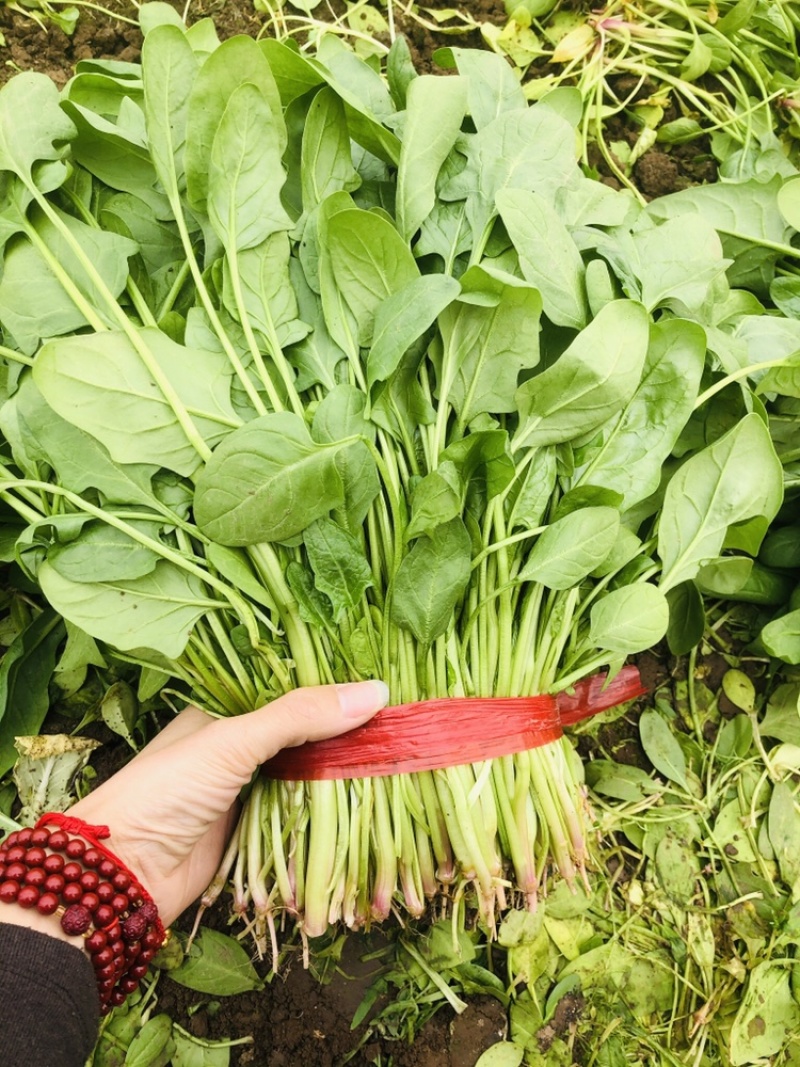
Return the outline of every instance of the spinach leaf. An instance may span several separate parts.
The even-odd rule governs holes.
[[[291,538],[344,502],[343,486],[335,461],[342,445],[314,443],[301,418],[285,412],[267,414],[244,425],[225,439],[198,475],[194,500],[195,520],[202,531],[218,543],[229,546],[255,545],[262,541],[282,541]]]
[[[444,633],[450,624],[454,611],[466,589],[470,574],[471,542],[464,523],[457,517],[433,530],[430,536],[420,537],[402,561],[391,588],[392,617],[395,623],[410,631],[425,648],[437,637]]]
[[[663,564],[660,586],[664,592],[696,575],[701,565],[720,555],[730,525],[757,517],[774,518],[783,498],[782,470],[763,422],[755,413],[746,416],[721,438],[686,461],[672,478],[667,486],[658,531],[658,551]]]

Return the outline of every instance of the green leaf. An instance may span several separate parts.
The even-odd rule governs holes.
[[[173,1030],[173,1038],[176,1048],[172,1058],[172,1067],[228,1067],[230,1060],[230,1045],[226,1043],[213,1043],[206,1041],[200,1044],[178,1030]]]
[[[57,648],[64,636],[64,627],[61,619],[48,609],[39,614],[11,643],[0,662],[0,775],[4,774],[13,766],[17,755],[14,745],[15,737],[35,735],[39,731],[49,707],[48,687],[55,665]]]
[[[14,405],[26,438],[35,441],[45,453],[50,464],[57,473],[59,485],[79,493],[90,487],[97,489],[109,503],[143,504],[151,508],[155,503],[150,481],[158,468],[154,465],[115,463],[104,446],[92,436],[59,416],[45,401],[30,374],[26,373],[21,379],[18,391],[0,414],[4,434],[9,435],[5,420],[10,405]]]
[[[777,201],[778,207],[785,221],[796,231],[800,231],[800,180],[793,178],[784,182],[777,194]]]
[[[556,448],[551,446],[539,449],[525,471],[524,478],[513,501],[509,524],[509,531],[520,525],[531,530],[541,524],[549,506],[556,480]]]
[[[420,276],[413,256],[392,224],[374,213],[356,209],[341,210],[328,218],[324,229],[325,257],[330,266],[330,273],[321,273],[323,308],[327,300],[333,299],[332,285],[351,314],[356,327],[355,339],[358,345],[366,346],[372,343],[375,315],[380,305],[388,296],[398,292]],[[332,324],[328,320],[328,327],[335,336]]]
[[[551,108],[538,104],[528,108],[506,111],[466,140],[463,150],[466,155],[466,165],[458,174],[445,181],[438,193],[444,201],[466,200],[466,215],[472,231],[474,246],[481,241],[489,223],[496,215],[496,195],[505,188],[534,190],[552,201],[556,193],[574,175],[576,158],[574,129]]]
[[[749,975],[746,988],[730,1032],[730,1056],[733,1067],[738,1067],[764,1060],[777,1053],[796,1032],[800,1023],[800,1009],[793,997],[790,987],[790,971],[782,964],[765,961],[757,964]]]
[[[499,191],[496,199],[497,209],[519,256],[520,268],[525,279],[541,292],[544,312],[550,320],[558,325],[580,329],[586,326],[589,315],[586,293],[584,265],[579,251],[569,232],[546,199],[535,192],[513,189]]]
[[[667,630],[669,619],[669,607],[663,592],[648,582],[637,582],[614,590],[592,604],[590,615],[590,641],[599,648],[627,655],[650,648],[663,638]]]
[[[431,327],[438,317],[458,295],[460,291],[459,283],[449,275],[437,275],[419,276],[399,291],[387,297],[377,308],[375,313],[372,346],[367,359],[367,380],[370,387],[379,381],[386,380],[394,373],[404,353]]]
[[[745,416],[725,435],[687,460],[668,483],[659,523],[658,550],[664,565],[660,585],[665,592],[681,582],[694,577],[702,564],[718,556],[722,549],[729,526],[754,517],[774,518],[782,499],[782,470],[771,443],[768,431],[756,413]]]
[[[285,180],[282,158],[286,137],[281,111],[275,116],[270,102],[254,84],[246,83],[237,87],[230,96],[213,137],[207,176],[207,209],[212,225],[229,254],[258,246],[273,233],[290,228],[292,222],[281,204],[280,192]]]
[[[789,785],[780,781],[774,786],[768,812],[768,826],[769,838],[778,863],[782,879],[792,891],[792,897],[795,903],[800,895],[800,813],[797,808],[793,792]]]
[[[698,881],[701,876],[699,860],[694,850],[688,845],[672,833],[667,833],[657,845],[655,856],[655,865],[659,881],[670,898],[681,905],[689,905],[697,894]]]
[[[143,360],[126,334],[109,331],[92,335],[70,337],[48,342],[37,355],[33,377],[48,404],[62,417],[98,439],[118,463],[150,463],[186,475],[194,473],[200,460],[159,387],[153,380]],[[230,368],[223,354],[186,349],[155,328],[138,330],[139,343],[147,349],[185,406],[191,409],[194,424],[209,446],[221,438],[237,420],[230,401]]]
[[[784,180],[777,175],[767,182],[753,179],[743,182],[721,182],[692,188],[658,198],[648,205],[647,212],[655,220],[664,220],[688,214],[693,222],[700,218],[724,235],[733,235],[755,245],[763,241],[787,244],[792,232],[780,212],[777,197]]]
[[[75,134],[75,127],[59,106],[59,92],[53,81],[47,75],[25,71],[10,79],[0,91],[0,170],[13,172],[28,186],[36,185],[42,192],[50,192],[59,186],[67,175],[66,167],[61,163],[68,151],[67,143]],[[41,165],[56,162],[57,166]]]
[[[342,190],[351,191],[359,187],[362,180],[353,167],[351,146],[343,102],[331,88],[325,87],[315,94],[306,114],[302,139],[301,176],[303,209],[308,213],[319,205],[330,193]]]
[[[154,570],[159,558],[153,550],[132,539],[129,535],[118,529],[98,520],[87,524],[75,539],[53,546],[48,553],[48,561],[61,576],[75,582],[89,582],[138,579]],[[137,522],[133,520],[129,525],[151,537],[157,537],[158,524]]]
[[[764,626],[761,633],[761,639],[768,652],[773,656],[792,664],[800,663],[800,608],[783,615]]]
[[[476,129],[480,130],[505,112],[525,109],[527,105],[524,93],[514,71],[505,58],[488,51],[471,48],[467,49],[454,47],[448,50],[468,87],[468,110]],[[441,63],[444,57],[441,50],[435,57]]]
[[[87,318],[64,288],[63,281],[68,278],[101,320],[107,321],[107,300],[94,278],[86,269],[58,227],[35,207],[30,214],[31,227],[59,264],[58,270],[47,262],[38,248],[28,240],[16,239],[6,248],[3,274],[0,280],[0,317],[23,351],[32,355],[42,339],[69,333],[87,325]],[[126,238],[91,226],[60,211],[53,209],[76,241],[113,297],[120,295],[128,276],[128,258],[137,251],[136,245]]]
[[[663,717],[656,710],[646,709],[639,719],[639,730],[642,746],[648,758],[655,768],[668,779],[687,789],[686,764],[681,747]]]
[[[615,543],[619,528],[619,512],[609,507],[590,507],[574,511],[550,525],[539,537],[519,576],[519,580],[537,582],[551,589],[567,589],[577,585],[608,556]]]
[[[475,1067],[519,1067],[523,1060],[524,1054],[524,1049],[513,1043],[504,1041],[496,1044],[485,1051],[476,1062]]]
[[[236,546],[289,539],[344,502],[342,482],[335,461],[341,446],[315,444],[301,418],[291,413],[271,413],[251,421],[227,437],[215,451],[197,478],[194,505],[195,520],[202,532],[223,545]]]
[[[240,323],[246,318],[255,334],[263,339],[263,349],[270,353],[302,340],[309,333],[309,326],[298,317],[298,305],[290,276],[290,244],[286,232],[277,232],[272,234],[255,248],[249,248],[234,257],[225,256],[223,271],[223,302],[233,318]],[[241,296],[240,308],[232,271],[235,262]]]
[[[640,382],[648,345],[649,320],[645,308],[632,301],[615,301],[604,306],[594,320],[581,332],[554,364],[519,387],[516,392],[516,403],[522,420],[517,436],[529,447],[566,441],[591,432],[626,406]]]
[[[205,548],[207,562],[238,590],[257,603],[273,611],[277,610],[272,597],[250,567],[244,554],[211,541]]]
[[[133,739],[133,732],[139,717],[139,706],[136,696],[128,684],[124,681],[120,680],[111,685],[104,695],[100,706],[101,716],[106,725],[114,732],[120,736],[136,751],[138,747]]]
[[[706,341],[704,333],[696,324],[677,319],[671,319],[651,325],[650,338],[641,379],[623,410],[600,428],[597,438],[587,446],[588,463],[581,467],[575,483],[602,486],[620,493],[624,497],[623,512],[658,490],[664,464],[691,415],[705,361]]]
[[[150,1018],[134,1037],[129,1046],[125,1059],[125,1067],[167,1067],[175,1047],[172,1037],[172,1020],[167,1014],[161,1014]]]
[[[282,155],[287,142],[279,93],[268,63],[259,45],[250,37],[239,35],[227,40],[207,58],[198,73],[189,99],[186,144],[184,157],[189,201],[194,210],[203,214],[209,213],[208,197],[210,192],[212,145],[229,102],[238,88],[247,85],[256,90],[263,99],[272,117],[273,126],[270,139],[275,138],[278,154]]]
[[[185,187],[184,157],[190,95],[198,68],[197,60],[183,30],[175,26],[163,25],[151,30],[146,36],[142,51],[142,73],[144,88],[144,105],[148,143],[152,160],[160,182],[174,204]]]
[[[122,650],[130,650],[142,647],[158,650],[170,660],[181,656],[194,625],[208,610],[218,608],[221,604],[208,598],[200,581],[169,562],[161,561],[153,572],[141,578],[130,581],[87,583],[74,583],[63,577],[46,561],[39,569],[38,578],[44,595],[59,613],[94,637]]]
[[[333,606],[334,621],[338,621],[343,612],[358,605],[366,589],[373,584],[373,575],[361,545],[353,536],[329,519],[319,519],[304,530],[304,542],[316,581],[316,587],[329,598]]]
[[[392,617],[397,624],[410,631],[423,646],[429,646],[434,639],[444,633],[451,622],[455,608],[463,595],[470,578],[471,543],[468,532],[460,519],[456,518],[435,529],[432,536],[420,537],[402,561],[392,585]]]
[[[300,615],[304,621],[320,629],[327,630],[333,626],[333,613],[330,600],[317,589],[312,574],[299,562],[291,560],[286,569],[286,578],[290,589],[297,602]]]
[[[622,765],[609,760],[591,760],[586,767],[587,784],[596,792],[604,796],[632,803],[639,803],[660,788],[646,772],[637,767]]]
[[[800,745],[800,687],[795,683],[784,683],[775,688],[768,699],[766,713],[759,725],[759,731],[763,736],[771,737],[790,744]]]
[[[193,943],[188,956],[181,966],[168,972],[170,978],[179,984],[198,992],[219,996],[227,996],[262,988],[263,984],[256,973],[244,948],[233,938],[208,928],[201,928],[200,933]]]
[[[495,275],[480,267],[474,267],[461,278],[463,296],[445,308],[439,316],[439,325],[444,344],[441,371],[437,371],[439,403],[450,403],[464,425],[483,412],[495,414],[514,411],[515,393],[520,371],[533,368],[539,362],[538,333],[541,299],[538,291],[510,275]]]
[[[343,505],[335,510],[333,518],[350,533],[357,534],[373,501],[380,491],[380,483],[374,458],[365,441],[359,441],[338,451],[334,462],[341,477],[344,493]],[[376,428],[365,416],[366,396],[358,388],[343,383],[334,387],[317,407],[312,425],[312,435],[315,441],[332,444],[345,438],[358,435],[373,442]]]
[[[467,107],[467,86],[465,80],[459,77],[444,78],[425,75],[413,79],[408,87],[406,113],[397,178],[397,228],[404,240],[409,241],[430,213],[436,201],[436,181],[442,166],[456,141]]]
[[[671,588],[667,594],[667,600],[669,611],[669,621],[666,635],[670,651],[674,655],[686,655],[700,642],[705,629],[705,613],[702,598],[696,584],[690,580]]]

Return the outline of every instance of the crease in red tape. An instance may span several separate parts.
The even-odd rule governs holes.
[[[565,727],[646,693],[636,667],[625,667],[604,687],[607,674],[598,674],[576,683],[569,692],[520,698],[491,698],[477,697],[436,699],[385,707],[370,722],[341,736],[282,750],[261,767],[267,777],[284,780],[322,780],[372,777],[428,770],[476,762],[542,746],[561,737]]]

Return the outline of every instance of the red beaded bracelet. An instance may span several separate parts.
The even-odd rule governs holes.
[[[59,914],[62,929],[70,936],[82,935],[96,974],[102,1015],[122,1003],[137,988],[153,957],[167,938],[154,901],[128,868],[99,841],[111,835],[107,827],[91,825],[60,812],[42,815],[35,827],[12,832],[0,845],[0,902],[35,909],[43,915]],[[59,830],[46,829],[47,824],[55,824]]]

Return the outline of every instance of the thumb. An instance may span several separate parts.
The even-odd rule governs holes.
[[[364,724],[388,703],[389,688],[382,680],[364,682],[301,688],[293,691],[252,713],[218,721],[198,735],[198,740],[212,742],[212,734],[218,758],[230,768],[233,763],[245,782],[255,769],[283,748],[340,735]]]

